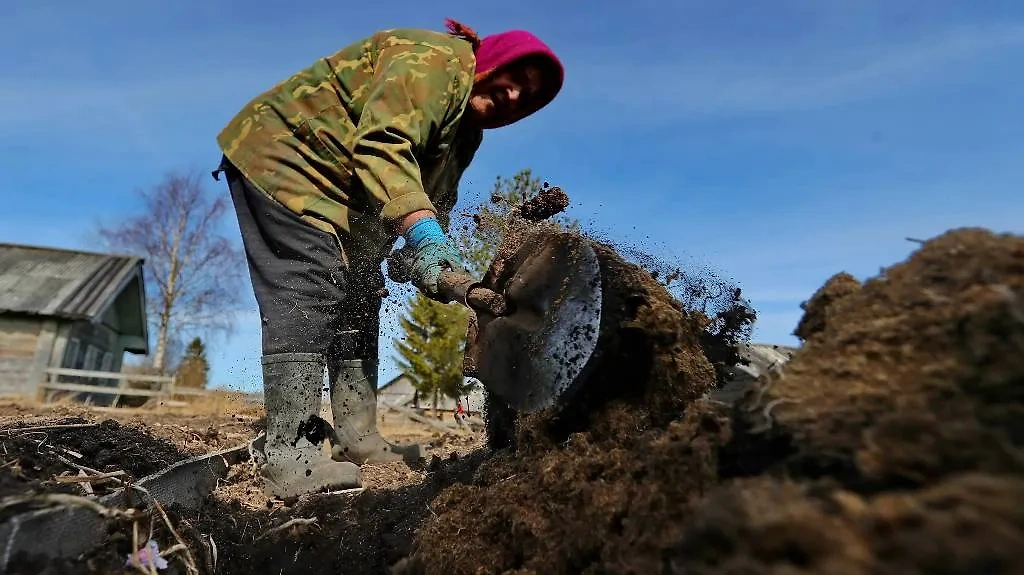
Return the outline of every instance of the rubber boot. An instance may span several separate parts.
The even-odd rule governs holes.
[[[306,437],[306,423],[312,415],[319,417],[324,366],[323,355],[308,353],[284,353],[263,356],[264,400],[267,416],[267,430],[264,448],[266,463],[262,468],[265,495],[291,500],[306,493],[362,487],[361,472],[356,464],[334,461],[322,452],[322,440],[312,444]]]
[[[360,464],[404,461],[408,464],[414,464],[424,457],[424,449],[420,444],[396,445],[384,439],[377,429],[377,406],[375,385],[376,376],[367,374],[362,360],[338,361],[330,377],[330,394],[334,426],[339,444],[332,446],[332,458],[337,461],[347,461]]]

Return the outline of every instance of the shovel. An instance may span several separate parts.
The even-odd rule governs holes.
[[[597,346],[602,310],[601,271],[598,259],[589,242],[577,235],[542,226],[528,226],[506,234],[488,271],[481,280],[451,270],[443,272],[438,285],[441,295],[474,311],[468,331],[464,363],[464,375],[478,379],[485,388],[518,412],[529,413],[558,406],[569,400],[585,381]],[[402,279],[400,273],[389,272],[393,279]]]

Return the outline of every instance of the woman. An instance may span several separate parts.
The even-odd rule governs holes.
[[[265,492],[282,499],[313,491],[361,486],[358,464],[417,458],[420,446],[400,447],[383,440],[376,427],[377,339],[384,282],[380,266],[400,235],[405,238],[404,257],[412,272],[412,284],[437,300],[437,280],[443,268],[461,269],[460,259],[446,233],[459,182],[482,140],[483,130],[507,126],[541,109],[555,97],[564,82],[561,62],[545,44],[526,31],[510,31],[479,39],[471,29],[449,19],[448,34],[412,29],[384,30],[320,60],[251,101],[217,137],[225,158],[214,176],[225,172],[236,211],[262,322],[264,400],[267,412]],[[333,460],[323,455],[320,444],[305,437],[320,411],[321,384],[326,365],[337,444]]]

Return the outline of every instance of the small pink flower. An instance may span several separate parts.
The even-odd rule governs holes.
[[[159,571],[168,568],[168,561],[159,555],[159,550],[158,543],[154,540],[149,540],[146,545],[139,549],[134,553],[129,555],[125,565],[127,567],[134,563],[144,567],[155,566]]]

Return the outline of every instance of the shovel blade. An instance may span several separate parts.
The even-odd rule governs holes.
[[[511,259],[504,262],[505,272],[494,288],[505,295],[512,312],[500,317],[480,316],[471,328],[466,363],[473,366],[473,376],[516,411],[528,413],[553,407],[569,399],[584,382],[588,363],[596,351],[601,321],[602,303],[601,269],[597,256],[589,242],[577,235],[568,233],[538,232],[528,236]]]

